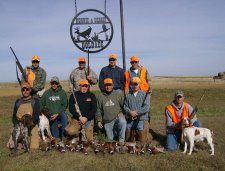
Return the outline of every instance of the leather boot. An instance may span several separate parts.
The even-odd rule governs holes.
[[[125,137],[125,141],[128,142],[130,141],[130,133],[131,133],[130,129],[126,129]]]

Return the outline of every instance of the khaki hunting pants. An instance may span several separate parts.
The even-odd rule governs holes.
[[[138,139],[140,140],[142,146],[143,145],[150,144],[152,140],[152,137],[149,131],[150,125],[148,121],[145,121],[144,124],[144,129],[142,131],[138,131],[133,129],[129,130],[128,128],[126,131],[126,141],[128,142],[132,142]]]

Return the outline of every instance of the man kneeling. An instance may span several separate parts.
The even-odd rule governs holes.
[[[126,137],[126,141],[134,141],[134,132],[138,132],[139,138],[142,146],[147,144],[145,143],[149,143],[150,139],[149,126],[148,117],[149,117],[148,113],[150,109],[150,100],[149,95],[145,93],[146,92],[140,90],[140,80],[138,77],[134,77],[131,81],[132,91],[126,94],[125,100],[124,103],[124,109],[127,116],[127,124]]]
[[[77,128],[81,126],[82,126],[81,132],[83,139],[81,139],[82,141],[87,140],[88,142],[92,142],[93,140],[93,133],[94,119],[96,112],[97,108],[97,104],[95,95],[89,91],[89,84],[87,80],[83,79],[81,79],[79,84],[80,90],[74,93],[73,91],[71,95],[70,94],[69,105],[69,110],[70,112],[73,116],[73,124],[77,124]],[[66,130],[68,134],[69,134],[67,130],[67,127]],[[77,106],[77,107],[75,106],[76,104]],[[82,131],[83,129],[84,131],[84,132]]]

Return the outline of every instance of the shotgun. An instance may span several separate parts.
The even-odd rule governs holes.
[[[196,114],[198,110],[198,106],[202,100],[205,94],[206,90],[205,90],[200,99],[194,108],[192,112],[189,117],[191,119],[193,119]]]
[[[11,46],[10,48],[15,58],[16,65],[16,69],[17,79],[20,85],[22,84],[18,74],[18,70],[17,67],[18,67],[20,71],[25,82],[28,82],[27,79],[26,73],[24,71],[22,66],[17,57],[12,48]]]
[[[76,110],[81,117],[82,117],[82,116],[78,103],[74,93],[74,89],[73,88],[72,92],[75,102],[75,104],[74,105]],[[83,141],[87,141],[87,139],[84,128],[84,126],[82,123],[81,128],[81,133],[82,137],[81,140]]]

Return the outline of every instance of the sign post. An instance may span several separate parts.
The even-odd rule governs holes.
[[[123,63],[123,69],[125,72],[126,68],[126,62],[125,51],[125,47],[124,32],[124,27],[123,12],[123,4],[122,0],[120,0],[120,11],[121,25],[121,31],[122,45],[122,49]]]

